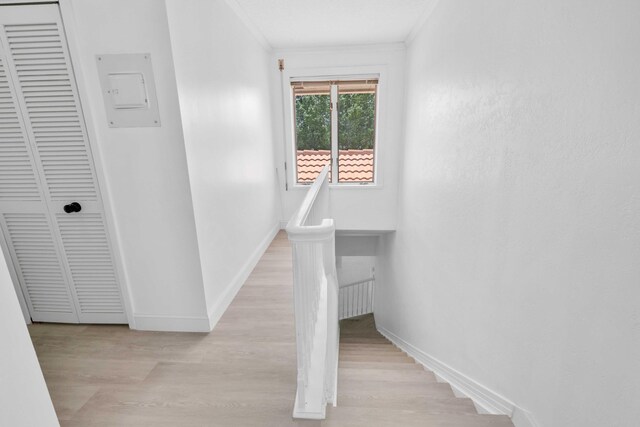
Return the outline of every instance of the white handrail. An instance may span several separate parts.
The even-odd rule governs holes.
[[[329,218],[329,184],[328,179],[329,165],[327,165],[309,189],[300,207],[292,217],[286,228],[293,251],[294,295],[297,359],[297,389],[293,414],[294,418],[324,419],[327,401],[336,404],[338,348],[338,300],[337,277],[335,258],[335,228],[333,220]]]
[[[369,277],[371,278],[364,279],[346,284],[341,284],[340,283],[339,288],[344,288],[353,286],[364,283],[370,282],[375,280],[375,277]]]

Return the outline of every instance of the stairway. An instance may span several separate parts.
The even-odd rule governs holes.
[[[449,384],[437,382],[434,373],[426,370],[413,359],[396,347],[376,330],[373,314],[368,314],[341,321],[338,385],[338,407],[327,407],[327,417],[322,426],[377,427],[395,426],[448,427],[514,427],[508,416],[478,414],[470,399],[455,397]]]

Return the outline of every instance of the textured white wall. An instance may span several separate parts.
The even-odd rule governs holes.
[[[280,204],[275,165],[272,127],[268,53],[223,0],[196,0],[190,1],[166,0],[187,156],[208,310],[216,320],[241,282],[239,273],[251,267],[247,263],[279,225]]]
[[[39,426],[46,427],[59,425],[30,337],[22,315],[7,267],[4,261],[0,261],[0,340],[2,344],[0,348],[0,426],[25,427]]]
[[[146,328],[207,329],[208,323],[187,165],[165,5],[155,0],[65,0],[63,4],[63,16],[72,47],[74,66],[79,75],[85,110],[89,113],[97,136],[92,145],[99,151],[106,178],[104,196],[110,196],[126,274],[131,291],[134,314],[140,317],[137,326]],[[108,128],[97,71],[95,54],[151,53],[162,126],[147,128]]]
[[[379,257],[376,317],[379,324],[420,349],[532,412],[541,427],[634,427],[640,418],[640,54],[640,3],[636,1],[558,1],[520,2],[497,0],[478,2],[443,0],[409,48],[406,110],[406,142],[400,194],[398,232],[383,238],[384,256]]]
[[[292,148],[286,144],[282,126],[282,91],[280,91],[280,73],[277,67],[277,58],[284,58],[286,70],[294,70],[301,75],[322,75],[324,70],[346,74],[357,72],[363,67],[382,71],[384,75],[381,79],[380,104],[378,123],[377,172],[379,182],[377,188],[331,185],[330,194],[331,212],[338,230],[394,230],[397,221],[395,204],[398,186],[398,167],[400,159],[402,132],[402,111],[405,51],[403,46],[393,45],[380,46],[343,48],[327,48],[274,51],[270,65],[271,83],[276,90],[273,99],[274,123],[278,124],[276,129],[277,155],[284,209],[284,219],[288,220],[301,203],[309,187],[292,185],[293,181]],[[284,191],[283,166],[286,152],[289,168],[289,191]],[[291,108],[290,100],[286,99],[285,108]],[[291,123],[286,123],[289,140]],[[285,81],[285,88],[289,83]]]

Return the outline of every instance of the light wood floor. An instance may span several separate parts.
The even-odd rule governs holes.
[[[354,426],[512,427],[507,417],[478,416],[469,400],[454,398],[449,385],[436,383],[433,374],[425,371],[376,332],[371,316],[342,323],[338,407],[329,409],[326,421],[304,421],[291,419],[296,383],[295,339],[293,322],[291,252],[285,233],[279,233],[214,330],[210,334],[144,332],[134,331],[122,326],[35,324],[28,327],[62,427],[125,426],[238,426],[282,427],[293,426],[323,427]]]

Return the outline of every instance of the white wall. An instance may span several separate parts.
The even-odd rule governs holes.
[[[217,320],[242,284],[279,227],[280,204],[274,160],[273,131],[272,127],[268,53],[223,0],[196,0],[190,1],[166,0],[189,170],[208,310],[213,324]]]
[[[2,345],[0,351],[0,426],[24,427],[39,426],[46,427],[59,425],[57,419],[24,319],[22,315],[7,267],[4,262],[0,262],[0,341]]]
[[[399,203],[398,232],[383,238],[385,253],[378,261],[377,323],[421,350],[533,413],[541,427],[636,426],[640,417],[640,173],[640,3],[632,1],[563,1],[517,2],[502,0],[475,1],[442,1],[408,50],[406,146]]]
[[[344,256],[338,257],[337,264],[337,271],[338,283],[342,286],[371,278],[372,274],[375,270],[375,265],[376,257],[372,256]]]
[[[277,89],[273,96],[274,123],[277,123],[276,133],[280,186],[283,195],[284,219],[288,220],[299,206],[308,188],[304,186],[294,186],[294,177],[293,150],[291,146],[291,122],[286,123],[286,135],[283,135],[282,99],[284,94],[280,89],[280,72],[277,67],[277,59],[281,58],[285,60],[285,74],[304,75],[322,75],[326,72],[347,74],[360,72],[364,69],[379,70],[383,73],[380,80],[378,141],[377,152],[377,172],[379,184],[375,187],[359,187],[331,186],[330,193],[331,211],[338,230],[395,230],[397,218],[395,205],[398,180],[398,166],[400,158],[402,134],[402,111],[405,50],[403,45],[383,45],[381,46],[342,48],[320,48],[305,50],[280,50],[273,53],[270,65],[271,83]],[[289,167],[289,191],[284,191],[285,185],[283,169],[286,154]],[[291,109],[291,101],[287,97],[285,108]],[[285,91],[289,89],[289,81],[284,81]]]
[[[108,196],[119,238],[120,251],[131,296],[136,328],[148,329],[209,330],[187,165],[165,5],[153,0],[62,0],[63,18],[71,46],[72,58],[79,82],[81,95],[89,126],[95,134],[92,146],[101,159],[96,162],[104,168],[103,196]],[[97,71],[95,54],[151,53],[162,126],[145,128],[108,128]]]

